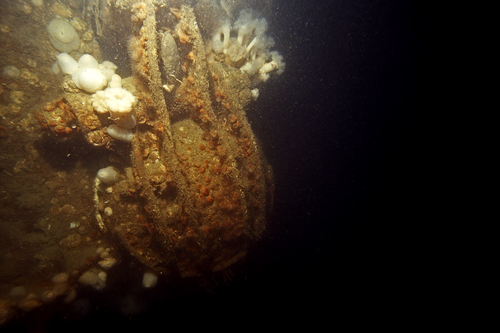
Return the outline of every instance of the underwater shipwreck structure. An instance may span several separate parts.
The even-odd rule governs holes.
[[[19,312],[32,310],[51,302],[72,302],[81,287],[103,290],[107,285],[107,278],[128,253],[142,263],[143,286],[153,288],[159,276],[178,278],[202,277],[224,270],[245,256],[250,244],[261,238],[273,200],[273,175],[246,116],[247,107],[271,78],[284,72],[285,64],[267,31],[267,20],[243,1],[124,1],[51,1],[33,0],[10,5],[20,21],[28,16],[41,42],[36,47],[15,31],[16,18],[1,20],[2,37],[10,46],[17,38],[38,51],[26,62],[13,51],[2,53],[2,115],[1,133],[4,147],[17,143],[23,149],[3,149],[2,174],[3,193],[2,258],[10,258],[14,267],[16,246],[26,245],[26,237],[30,237],[29,263],[1,276],[0,321],[5,322]],[[49,145],[60,147],[70,146],[83,141],[89,166],[79,160],[72,171],[57,170],[42,152]],[[9,229],[16,212],[8,210],[7,200],[21,197],[30,212],[38,199],[36,214],[19,218],[22,223],[31,223],[24,236]],[[44,195],[33,198],[23,193],[36,177]],[[32,153],[27,159],[19,155],[26,149]],[[8,262],[2,261],[2,270],[10,270]],[[35,58],[38,64],[29,67],[29,60]]]

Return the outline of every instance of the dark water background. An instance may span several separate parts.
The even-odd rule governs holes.
[[[413,267],[412,230],[417,229],[419,209],[415,202],[419,177],[417,151],[420,138],[416,136],[416,115],[424,105],[422,90],[424,86],[421,11],[414,3],[401,1],[300,1],[284,1],[270,23],[274,34],[287,62],[286,72],[275,85],[262,91],[257,108],[254,127],[275,172],[276,200],[270,228],[272,236],[259,251],[254,280],[243,286],[243,293],[253,300],[284,307],[299,316],[310,307],[318,310],[317,315],[326,311],[337,317],[344,312],[356,313],[384,311],[393,312],[402,304],[410,303],[420,287],[410,282],[416,274]]]
[[[374,309],[383,299],[395,297],[394,302],[399,302],[412,294],[409,286],[402,288],[409,275],[408,264],[412,259],[407,251],[417,214],[414,201],[418,180],[415,117],[424,103],[421,91],[425,79],[421,71],[422,57],[419,8],[411,2],[386,1],[282,1],[282,6],[269,25],[282,28],[274,31],[287,62],[287,70],[276,85],[262,92],[256,131],[275,170],[276,202],[270,228],[273,236],[259,254],[267,265],[259,273],[258,294],[278,303],[322,307],[323,302],[329,302],[332,308],[356,309],[359,305]]]
[[[104,310],[107,303],[117,303],[112,299],[101,299],[102,309],[87,309],[81,319],[56,318],[46,323],[43,330],[67,329],[87,331],[96,327],[117,329],[169,330],[182,322],[187,328],[191,325],[225,326],[234,319],[244,319],[233,329],[242,329],[249,322],[282,321],[285,326],[299,320],[313,323],[341,320],[344,314],[390,311],[414,296],[415,289],[406,283],[412,272],[408,264],[413,260],[410,249],[411,229],[417,224],[414,189],[417,185],[416,158],[415,116],[423,104],[422,87],[425,79],[421,73],[421,57],[420,10],[412,1],[314,1],[280,0],[274,15],[269,20],[270,34],[276,38],[276,47],[286,60],[286,73],[267,82],[247,115],[274,171],[276,188],[274,209],[267,233],[250,251],[242,264],[237,266],[227,282],[207,287],[208,292],[190,292],[183,289],[161,292],[162,286],[150,296],[150,306],[139,314],[131,316]]]

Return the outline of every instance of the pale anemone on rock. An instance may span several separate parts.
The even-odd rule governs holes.
[[[53,47],[57,50],[61,52],[67,52],[67,53],[78,50],[80,46],[80,39],[77,33],[70,23],[63,19],[56,18],[49,22],[47,28],[49,35],[49,40]]]
[[[118,68],[116,65],[109,61],[104,61],[103,63],[99,65],[99,68],[103,73],[106,77],[108,81],[109,82],[115,74],[116,69]]]
[[[115,139],[126,142],[131,142],[133,139],[133,133],[130,129],[126,129],[119,126],[115,124],[111,124],[107,129],[108,134]]]
[[[152,288],[155,286],[156,286],[158,279],[158,275],[154,273],[150,272],[146,272],[143,276],[143,286],[146,288]]]
[[[64,52],[57,55],[57,63],[64,74],[71,74],[73,81],[78,88],[90,93],[94,93],[105,88],[114,75],[117,66],[110,62],[106,61],[99,65],[96,59],[92,56],[88,54],[83,54],[77,62],[67,53]]]
[[[102,182],[109,185],[115,183],[119,178],[119,173],[117,169],[111,166],[98,170],[97,176],[101,182]]]
[[[92,55],[88,54],[84,54],[79,58],[78,63],[79,68],[88,68],[99,69],[99,65],[97,61]]]
[[[20,75],[20,71],[14,66],[5,66],[3,70],[3,77],[9,79],[14,79],[19,77]]]
[[[105,272],[95,268],[94,268],[85,272],[78,278],[78,282],[84,285],[92,286],[93,288],[97,290],[101,290],[106,287],[106,283],[107,275]]]
[[[95,93],[95,92],[103,89],[107,84],[107,79],[105,75],[98,69],[92,68],[81,68],[72,74],[72,79],[78,88],[83,90],[89,93]]]
[[[133,129],[136,125],[136,116],[133,110],[138,101],[134,95],[125,89],[121,88],[121,79],[118,75],[114,75],[110,83],[110,87],[102,91],[98,91],[92,95],[92,104],[96,112],[101,114],[109,112],[112,120],[121,127],[125,129]]]
[[[122,88],[122,81],[120,76],[116,74],[112,75],[111,79],[108,85],[110,89],[111,88]]]
[[[63,52],[56,56],[58,64],[64,75],[65,74],[72,74],[77,71],[79,67],[77,61],[72,58],[68,53]]]

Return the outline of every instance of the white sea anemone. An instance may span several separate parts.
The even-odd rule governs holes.
[[[229,45],[230,37],[230,22],[226,21],[221,27],[216,30],[213,36],[212,41],[212,47],[214,52],[217,53],[221,53],[226,51]]]
[[[124,116],[130,113],[132,109],[137,103],[137,98],[131,93],[125,89],[116,87],[117,88],[108,88],[102,91],[99,91],[92,95],[92,104],[97,113],[105,113],[109,111],[111,115],[111,118],[115,118]]]
[[[278,52],[274,51],[270,52],[271,60],[271,61],[264,64],[259,70],[259,72],[261,80],[265,82],[269,78],[269,74],[268,73],[275,71],[279,75],[283,73],[285,67],[285,63],[283,62],[282,57]]]
[[[85,272],[79,277],[78,282],[84,285],[92,286],[94,289],[99,290],[103,289],[106,285],[107,274],[105,272],[98,269],[93,268]]]
[[[136,105],[138,101],[134,95],[125,89],[121,88],[121,79],[118,75],[114,75],[110,83],[110,87],[102,91],[98,91],[93,95],[91,100],[95,111],[102,114],[109,112],[110,114],[110,118],[119,126],[124,129],[133,129],[136,125],[136,115],[133,109]],[[127,141],[132,139],[127,135],[125,135]]]
[[[99,65],[99,68],[107,78],[108,82],[111,81],[113,75],[115,75],[115,72],[118,67],[116,65],[109,61],[104,61],[103,63]]]
[[[143,286],[146,288],[153,288],[157,283],[158,279],[158,275],[154,273],[150,272],[145,272],[143,276]]]
[[[212,38],[211,46],[214,53],[224,53],[228,62],[250,76],[254,76],[261,81],[267,81],[271,72],[275,72],[280,75],[284,70],[284,64],[282,56],[276,51],[268,51],[274,44],[274,40],[267,35],[268,24],[265,18],[255,18],[251,11],[243,10],[233,25],[228,22],[223,23],[215,32]]]
[[[97,61],[92,55],[88,54],[84,54],[79,58],[78,63],[79,68],[88,68],[99,69],[99,65]]]
[[[110,62],[106,61],[99,65],[96,59],[92,56],[88,54],[83,54],[79,59],[77,63],[68,53],[63,52],[57,55],[57,64],[64,74],[72,74],[72,79],[78,88],[90,93],[94,93],[97,91],[104,89],[115,73],[117,66]],[[54,66],[53,72],[57,73],[57,66]]]
[[[20,71],[14,66],[5,66],[3,70],[3,76],[4,78],[13,79],[18,78],[20,75]]]
[[[72,79],[78,88],[90,93],[95,93],[95,92],[103,89],[107,84],[107,79],[105,75],[98,69],[92,68],[81,68],[72,74]]]
[[[257,99],[259,95],[259,89],[257,88],[255,88],[251,90],[252,96],[253,99],[256,100],[257,100]]]
[[[107,131],[109,135],[115,139],[126,142],[131,142],[133,139],[133,133],[130,129],[126,129],[119,126],[115,124],[111,124],[113,125],[108,126]]]
[[[49,34],[49,39],[53,47],[57,50],[61,52],[70,52],[78,50],[80,46],[80,41],[79,37],[77,33],[70,23],[63,19],[56,18],[48,23],[47,29]]]
[[[77,71],[79,67],[77,62],[67,53],[63,52],[64,53],[61,53],[56,56],[58,65],[64,74],[72,74]]]
[[[108,85],[110,89],[111,88],[122,88],[122,80],[120,76],[116,74],[112,75],[111,79]]]
[[[119,180],[119,171],[115,168],[111,166],[108,166],[108,167],[101,169],[97,172],[97,176],[101,182],[105,183],[106,184],[112,184]]]

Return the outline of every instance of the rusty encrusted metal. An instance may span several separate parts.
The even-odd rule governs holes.
[[[117,216],[104,217],[109,229],[131,253],[149,267],[159,272],[187,277],[219,271],[231,265],[245,255],[249,242],[259,237],[265,227],[265,218],[272,202],[272,171],[265,161],[246,117],[245,107],[250,99],[250,81],[244,73],[223,63],[208,63],[205,46],[192,7],[184,6],[175,10],[176,24],[172,29],[184,70],[184,77],[176,78],[181,84],[165,92],[160,69],[157,17],[158,8],[149,0],[135,7],[147,14],[143,20],[136,20],[134,47],[144,47],[130,52],[145,55],[137,58],[143,62],[133,67],[142,98],[137,111],[141,121],[134,134],[130,155],[136,178],[117,185],[121,196],[126,198],[124,203],[117,201],[118,196],[114,194]],[[170,112],[170,107],[178,113]]]

